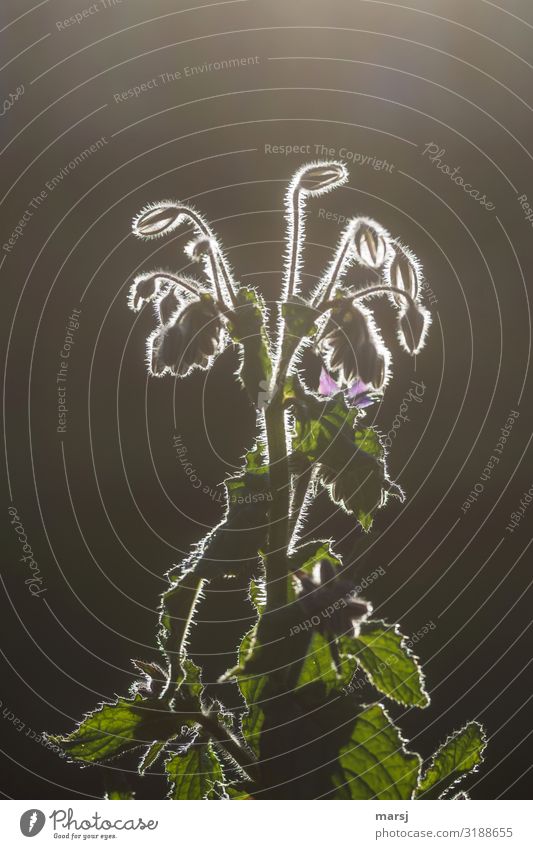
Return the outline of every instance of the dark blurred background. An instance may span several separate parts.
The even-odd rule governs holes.
[[[223,475],[234,468],[253,437],[254,412],[235,382],[236,354],[227,350],[208,376],[197,373],[185,382],[146,379],[144,341],[155,325],[150,307],[137,316],[127,309],[126,295],[134,273],[158,266],[183,270],[185,235],[148,244],[133,239],[130,220],[146,202],[167,197],[191,200],[213,222],[240,280],[257,284],[268,301],[278,298],[284,234],[283,191],[294,169],[318,155],[346,159],[352,175],[348,186],[309,204],[304,280],[310,287],[327,263],[340,230],[332,215],[367,214],[413,248],[423,262],[433,325],[428,346],[415,362],[398,349],[390,306],[379,311],[394,357],[394,379],[382,403],[367,415],[387,434],[414,379],[424,386],[421,403],[412,402],[390,448],[389,467],[408,495],[404,505],[392,500],[363,541],[352,520],[336,513],[319,533],[332,536],[360,579],[380,567],[384,573],[365,592],[380,616],[400,623],[407,636],[426,631],[417,643],[433,702],[425,712],[395,712],[408,737],[425,756],[467,719],[479,718],[491,736],[484,767],[470,782],[473,798],[528,798],[531,786],[531,506],[510,531],[507,527],[533,483],[531,452],[530,310],[527,292],[533,263],[528,203],[533,204],[533,11],[529,0],[416,0],[410,5],[372,0],[234,0],[204,4],[166,0],[107,2],[3,0],[0,15],[2,70],[2,298],[5,422],[2,599],[2,791],[6,797],[34,799],[102,796],[108,778],[129,767],[119,762],[107,770],[72,766],[39,743],[39,731],[65,732],[100,700],[126,693],[134,678],[130,658],[156,659],[157,596],[165,586],[164,574],[223,515],[221,502],[191,487],[175,453],[174,437],[180,434],[199,479],[216,494]],[[234,664],[233,648],[250,612],[229,596],[209,601],[199,618],[228,620],[192,637],[195,651],[210,667]],[[81,309],[68,362],[66,432],[58,433],[57,375],[69,316]],[[8,508],[15,506],[40,572],[39,595],[32,596]],[[157,774],[135,784],[140,798],[161,795]],[[332,511],[320,498],[309,519],[317,528]],[[512,410],[517,415],[500,455],[493,452]],[[468,195],[438,163],[463,176],[477,196]],[[481,478],[492,455],[500,461]]]

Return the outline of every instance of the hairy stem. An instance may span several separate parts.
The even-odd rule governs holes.
[[[216,255],[214,250],[210,250],[209,254],[209,258],[211,270],[211,273],[215,290],[216,298],[224,304],[224,298],[222,290],[222,287]]]
[[[282,394],[278,391],[265,412],[266,428],[270,468],[270,483],[273,499],[271,505],[269,519],[268,550],[266,561],[266,570],[267,612],[272,612],[288,603],[288,579],[287,550],[289,538],[290,477],[288,460],[284,410],[282,404]]]
[[[325,284],[325,290],[322,299],[323,302],[328,301],[336,285],[339,281],[343,273],[351,246],[352,232],[352,228],[348,228],[337,254]],[[318,291],[315,297],[320,297],[320,291]]]
[[[254,757],[245,749],[240,744],[231,734],[210,715],[203,715],[197,720],[204,730],[216,743],[220,745],[245,773],[253,780],[257,780],[258,776],[258,766]]]
[[[341,306],[344,304],[352,303],[356,300],[361,300],[375,294],[389,294],[398,295],[404,298],[411,306],[417,306],[415,299],[408,293],[404,289],[386,284],[373,286],[363,289],[343,298],[331,300],[324,300],[317,306],[323,313],[334,307]]]
[[[290,541],[292,541],[296,531],[301,514],[313,476],[314,469],[311,464],[308,468],[296,476],[292,486],[294,490],[290,506],[289,529]]]
[[[294,188],[291,199],[290,218],[291,225],[290,238],[290,249],[287,282],[287,296],[289,297],[296,294],[300,244],[301,212],[300,207],[301,203],[300,192],[300,188]]]
[[[177,208],[183,216],[188,218],[201,234],[214,242],[215,248],[213,256],[213,260],[215,264],[214,272],[215,278],[218,282],[218,277],[216,265],[219,264],[224,284],[233,305],[236,303],[235,289],[227,265],[226,261],[221,251],[218,243],[209,225],[205,222],[201,216],[188,206],[182,205]]]
[[[172,285],[175,287],[179,286],[195,296],[198,296],[198,290],[199,282],[191,278],[186,278],[182,276],[174,275],[169,273],[165,273],[156,276],[156,283],[158,280],[170,283],[170,289]]]
[[[291,484],[288,454],[288,441],[283,400],[284,385],[290,369],[291,362],[301,340],[287,337],[285,322],[282,321],[278,343],[278,357],[273,379],[274,395],[265,412],[265,421],[269,458],[270,485],[273,499],[269,515],[269,543],[266,563],[267,613],[285,606],[289,600],[289,574],[287,552],[291,538],[290,517]]]

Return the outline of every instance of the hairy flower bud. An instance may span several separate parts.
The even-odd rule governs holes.
[[[324,194],[346,182],[348,176],[346,168],[342,163],[334,162],[326,162],[307,165],[295,175],[294,186],[311,196],[317,196]]]
[[[139,214],[134,218],[132,226],[133,233],[140,238],[151,239],[160,237],[169,233],[175,229],[180,223],[183,216],[181,209],[176,202],[170,201],[162,201],[143,208]]]
[[[386,381],[387,375],[387,364],[384,356],[378,349],[371,338],[368,342],[361,346],[358,358],[359,373],[362,381],[366,384],[372,385],[376,389],[381,389]]]
[[[401,315],[399,319],[399,334],[400,340],[404,348],[412,355],[417,354],[423,346],[429,323],[429,313],[422,307],[414,303],[410,303]]]
[[[200,262],[205,257],[213,254],[216,247],[216,244],[214,240],[206,236],[203,236],[188,243],[185,248],[187,254],[194,262]]]
[[[337,373],[337,378],[342,385],[351,386],[358,380],[377,388],[383,386],[387,375],[386,362],[383,354],[380,350],[372,328],[370,316],[353,304],[334,307],[320,342],[321,349],[327,356],[329,370]]]
[[[159,318],[160,324],[164,325],[168,323],[173,315],[182,304],[178,294],[177,287],[174,285],[156,301],[157,311]]]
[[[131,309],[138,312],[143,304],[153,300],[161,293],[162,285],[162,279],[159,272],[150,272],[148,273],[143,273],[135,277],[134,282],[130,288],[129,293],[128,304]]]
[[[211,358],[221,351],[223,327],[220,315],[209,295],[203,295],[200,299],[189,303],[166,324],[160,327],[149,339],[149,349],[150,365],[152,374],[160,376],[168,370],[175,376],[185,376],[193,367],[206,368],[209,364]]]
[[[391,285],[403,290],[414,299],[417,298],[419,290],[419,264],[415,257],[409,253],[404,249],[397,249],[388,269],[388,276]],[[405,304],[396,298],[397,303],[402,306]]]
[[[359,226],[355,231],[353,243],[356,256],[359,261],[367,267],[375,270],[380,268],[384,263],[387,256],[388,246],[388,241],[386,231],[374,222],[366,219],[362,219]]]

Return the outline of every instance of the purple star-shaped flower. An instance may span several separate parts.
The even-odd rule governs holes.
[[[329,397],[344,391],[347,404],[361,408],[369,406],[373,404],[376,400],[368,393],[373,389],[370,385],[365,383],[359,379],[354,382],[351,386],[344,390],[340,387],[326,369],[322,367],[318,390],[320,394]]]

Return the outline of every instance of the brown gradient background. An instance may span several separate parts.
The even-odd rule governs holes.
[[[241,281],[256,283],[270,301],[278,297],[283,244],[282,191],[293,170],[309,157],[265,154],[265,144],[323,144],[389,160],[392,173],[350,163],[350,185],[310,205],[305,269],[309,285],[326,265],[339,227],[317,216],[318,209],[373,216],[417,251],[436,299],[430,343],[415,364],[392,343],[395,379],[372,419],[387,432],[413,377],[426,383],[423,404],[412,404],[392,447],[389,466],[409,497],[381,512],[355,569],[360,578],[381,565],[387,572],[366,593],[379,613],[411,635],[433,620],[437,627],[418,644],[433,702],[427,710],[402,714],[401,726],[425,757],[466,719],[479,718],[491,737],[484,768],[471,782],[473,798],[528,798],[531,786],[531,507],[512,535],[505,528],[533,479],[531,456],[530,314],[526,291],[533,267],[531,224],[525,221],[516,196],[533,193],[533,10],[527,0],[414,0],[409,4],[336,0],[273,0],[214,3],[127,0],[61,32],[55,23],[91,3],[50,0],[34,7],[28,0],[3,0],[0,13],[3,98],[23,83],[24,96],[1,118],[2,244],[6,241],[35,194],[76,155],[102,135],[109,142],[62,181],[35,214],[11,253],[0,251],[8,477],[4,478],[1,705],[27,725],[21,733],[2,717],[2,794],[16,798],[77,798],[103,795],[107,770],[71,766],[26,736],[27,729],[65,731],[100,700],[126,693],[133,679],[130,657],[154,658],[157,594],[164,588],[164,572],[221,517],[221,505],[192,489],[177,462],[172,440],[180,432],[201,481],[214,487],[237,462],[253,434],[254,413],[232,379],[236,356],[226,351],[208,377],[198,373],[184,382],[146,380],[143,340],[154,326],[150,308],[137,317],[126,306],[127,289],[135,272],[158,265],[183,269],[185,236],[143,244],[129,233],[131,218],[147,201],[170,197],[190,199],[213,221]],[[258,64],[178,80],[119,104],[112,95],[162,74],[231,57],[259,56]],[[66,321],[73,307],[83,310],[68,377],[68,431],[57,435],[56,374]],[[42,599],[31,598],[7,510],[13,499],[48,588]],[[499,464],[476,504],[464,515],[461,506],[483,471],[511,409],[521,411]],[[421,155],[429,141],[447,150],[444,159],[497,206],[489,213]],[[209,653],[229,651],[247,624],[213,625],[195,647],[210,667]],[[336,514],[328,528],[347,557],[359,535],[349,518]],[[218,600],[202,618],[240,619],[244,608]],[[161,795],[157,774],[137,784],[138,797]],[[310,520],[322,522],[331,509],[320,498]],[[387,306],[379,312],[390,335],[394,326]],[[117,761],[109,775],[129,767]]]

